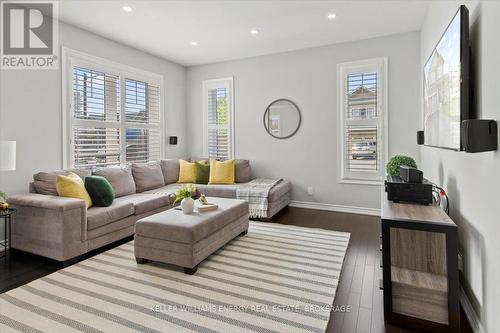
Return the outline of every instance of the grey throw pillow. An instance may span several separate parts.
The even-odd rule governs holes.
[[[236,159],[235,162],[235,182],[238,183],[246,183],[250,181],[251,179],[251,168],[249,160],[245,159]]]
[[[115,197],[119,197],[135,193],[136,191],[136,187],[132,173],[129,168],[119,167],[111,167],[99,169],[93,172],[94,175],[101,176],[107,179],[112,186],[115,192]]]
[[[134,179],[136,187],[136,192],[143,192],[151,189],[155,189],[161,187],[165,185],[164,177],[159,162],[153,162],[151,163],[136,163],[132,164],[132,172]]]
[[[58,175],[67,175],[70,171],[76,174],[82,178],[83,181],[86,177],[91,175],[91,171],[87,169],[69,169],[67,170],[58,170],[47,172],[39,172],[33,175],[34,185],[36,192],[40,194],[57,196],[58,194],[56,188],[56,181]]]
[[[161,169],[163,174],[164,180],[164,182],[166,185],[177,182],[179,178],[179,174],[180,164],[179,159],[164,159],[160,161]]]

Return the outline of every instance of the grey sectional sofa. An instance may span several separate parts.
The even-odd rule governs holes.
[[[68,263],[85,253],[129,236],[133,235],[135,222],[142,218],[173,207],[174,193],[182,184],[176,183],[179,171],[179,159],[167,159],[158,163],[132,164],[130,168],[112,167],[93,171],[87,170],[60,170],[51,172],[41,172],[34,175],[34,182],[30,184],[30,193],[10,196],[8,202],[18,210],[13,220],[12,231],[12,248],[21,250]],[[105,177],[112,185],[116,194],[116,198],[111,206],[86,208],[84,201],[78,199],[58,197],[55,185],[57,174],[63,174],[73,171],[83,178],[92,174]],[[235,198],[237,188],[244,185],[251,180],[250,164],[249,160],[235,160],[235,185],[196,185],[199,192],[208,196]],[[268,218],[273,216],[290,203],[291,183],[282,179],[269,193]]]

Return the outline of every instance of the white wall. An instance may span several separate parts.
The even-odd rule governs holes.
[[[0,70],[0,139],[17,141],[17,170],[12,172],[0,172],[0,189],[10,194],[26,192],[33,174],[38,171],[62,168],[61,65],[59,70]],[[185,101],[185,68],[179,65],[123,45],[67,24],[60,23],[59,28],[60,45],[131,66],[163,75],[165,100],[164,111],[166,122],[166,140],[171,135],[177,135],[180,143],[176,146],[166,145],[166,156],[177,156],[186,154]]]
[[[492,152],[471,154],[427,147],[421,147],[421,159],[424,173],[426,177],[445,187],[451,199],[451,217],[459,226],[460,246],[465,255],[465,271],[463,282],[464,287],[480,320],[480,325],[488,332],[500,332],[500,320],[498,313],[500,306],[500,219],[499,215],[500,163],[500,152]],[[476,97],[473,102],[474,108],[480,118],[500,120],[500,108],[498,102],[498,90],[500,86],[500,43],[497,35],[500,30],[500,1],[470,1],[465,3],[470,11],[470,30],[473,61],[474,93]],[[437,1],[430,5],[421,33],[421,64],[423,65],[447,25],[462,2],[456,1]]]
[[[293,200],[372,208],[380,208],[380,186],[339,184],[337,178],[339,153],[337,147],[338,136],[337,113],[337,63],[384,56],[388,56],[389,66],[389,155],[404,153],[414,156],[418,161],[418,150],[416,144],[416,133],[420,119],[419,80],[420,67],[419,32],[414,32],[367,40],[359,41],[228,62],[191,67],[187,71],[187,108],[189,123],[189,153],[196,155],[202,154],[202,80],[230,76],[234,76],[235,98],[235,143],[236,157],[250,159],[256,176],[279,177],[289,179],[293,184]],[[268,135],[263,126],[263,114],[269,103],[277,98],[289,98],[298,105],[302,113],[302,126],[293,138],[283,140],[275,139]],[[307,195],[307,186],[314,187],[314,196]]]

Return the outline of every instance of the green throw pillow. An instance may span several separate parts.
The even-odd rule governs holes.
[[[204,164],[197,162],[195,162],[196,183],[199,184],[208,184],[209,180],[210,172],[210,165],[208,164]]]
[[[85,178],[85,187],[91,198],[94,206],[106,207],[111,205],[115,197],[115,192],[113,188],[106,178],[99,176],[89,176]]]

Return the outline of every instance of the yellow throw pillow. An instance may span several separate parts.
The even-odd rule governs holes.
[[[210,171],[209,184],[234,184],[235,176],[235,169],[234,160],[228,160],[221,162],[216,160],[210,159]]]
[[[79,176],[74,173],[70,173],[67,175],[58,175],[56,181],[56,189],[59,196],[80,199],[85,201],[87,209],[92,206],[92,201],[84,185],[83,180]]]
[[[196,179],[196,172],[195,163],[191,163],[181,159],[179,162],[180,162],[179,169],[179,176],[178,183],[195,183]]]

